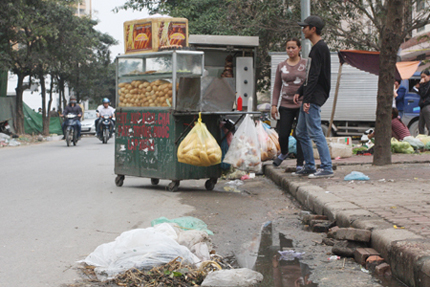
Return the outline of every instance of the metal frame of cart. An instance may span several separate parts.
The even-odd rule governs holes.
[[[177,157],[177,148],[196,120],[200,109],[199,104],[201,100],[200,87],[200,78],[203,74],[204,52],[188,51],[165,51],[154,53],[138,54],[118,56],[116,60],[117,64],[117,87],[122,83],[127,83],[138,80],[145,81],[166,80],[172,83],[172,101],[170,107],[139,106],[144,102],[133,102],[133,106],[121,106],[117,108],[116,115],[115,144],[115,182],[117,186],[123,186],[125,176],[150,178],[153,185],[157,185],[160,179],[172,180],[167,189],[175,192],[178,188],[181,180],[194,179],[208,179],[205,184],[206,190],[212,190],[221,174],[220,165],[201,167],[179,163]],[[222,112],[202,112],[202,120],[219,144],[222,140],[221,136],[220,121],[221,115],[236,115],[240,119],[248,112],[242,112],[220,111]],[[117,103],[121,104],[119,94],[117,90]],[[158,71],[153,68],[158,65]],[[151,74],[147,74],[148,70],[151,70]],[[178,84],[179,90],[175,89]]]

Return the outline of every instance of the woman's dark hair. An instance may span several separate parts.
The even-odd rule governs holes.
[[[301,47],[301,42],[298,38],[292,37],[293,38],[288,38],[286,42],[287,43],[291,41],[297,42],[296,43],[298,47]]]
[[[430,76],[430,70],[424,70],[420,73],[422,74],[426,74],[424,75]]]
[[[398,112],[399,113],[397,108],[393,107],[392,110],[392,119],[395,118],[399,117],[398,116]]]

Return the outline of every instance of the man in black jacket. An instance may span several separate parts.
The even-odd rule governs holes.
[[[321,38],[321,32],[325,24],[319,16],[309,16],[302,22],[297,23],[301,26],[306,39],[308,39],[312,42],[313,46],[310,52],[308,62],[308,71],[307,78],[303,85],[299,88],[294,98],[296,103],[299,97],[303,97],[303,101],[296,129],[296,134],[302,147],[305,161],[305,165],[303,169],[292,174],[300,176],[307,176],[310,178],[332,177],[334,175],[332,167],[332,163],[329,150],[326,139],[321,127],[321,107],[329,97],[331,69],[330,53],[326,44]],[[320,157],[321,163],[320,169],[316,170],[311,139],[315,142]]]
[[[76,120],[77,126],[77,130],[78,134],[77,135],[78,139],[80,139],[81,133],[81,126],[80,119],[82,116],[82,110],[80,106],[78,104],[77,106],[77,101],[75,96],[71,96],[69,106],[68,104],[64,110],[63,117],[70,113],[71,114],[75,114],[76,116],[77,122]],[[63,138],[61,139],[65,139],[65,120],[62,125],[63,134]]]

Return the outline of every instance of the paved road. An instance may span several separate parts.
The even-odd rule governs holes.
[[[75,147],[66,147],[64,140],[25,147],[0,149],[0,199],[0,287],[21,287],[58,286],[63,283],[70,283],[79,276],[71,267],[76,261],[84,258],[100,244],[111,241],[122,232],[136,227],[148,227],[151,220],[163,216],[174,218],[192,211],[193,207],[179,201],[178,194],[148,189],[150,180],[138,178],[127,178],[123,188],[116,187],[114,183],[114,140],[103,146],[96,138],[85,138]]]
[[[272,251],[279,247],[280,233],[284,234],[300,252],[306,253],[303,260],[312,270],[312,279],[322,287],[343,287],[345,282],[351,282],[350,287],[382,286],[368,274],[363,273],[351,258],[342,262],[327,262],[327,256],[332,248],[319,244],[322,235],[303,231],[298,216],[301,208],[269,180],[263,177],[247,181],[240,188],[241,192],[226,192],[227,181],[220,181],[213,192],[204,190],[204,180],[182,181],[177,193],[166,191],[165,187],[170,181],[161,181],[158,187],[151,187],[149,179],[126,177],[123,187],[119,188],[114,185],[114,146],[112,141],[104,145],[94,138],[85,138],[75,147],[66,147],[64,142],[53,142],[24,147],[0,149],[0,195],[0,287],[81,286],[101,286],[73,281],[81,279],[75,271],[75,262],[84,258],[99,245],[114,240],[121,232],[136,228],[145,228],[150,225],[150,221],[161,216],[172,218],[188,215],[202,219],[215,234],[212,239],[216,251],[222,255],[236,254],[239,259],[255,261],[259,247],[258,239],[262,224],[269,221],[273,222],[273,246],[263,248]],[[270,268],[259,271],[265,274],[267,281],[261,286],[272,286],[271,256],[261,256],[257,258],[269,259],[262,264]]]

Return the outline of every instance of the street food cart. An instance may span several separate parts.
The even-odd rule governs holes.
[[[207,167],[194,166],[178,162],[177,153],[178,146],[188,133],[201,112],[202,120],[218,143],[222,141],[220,125],[221,118],[232,117],[236,125],[247,112],[236,111],[232,108],[236,100],[236,89],[233,85],[232,78],[223,78],[216,74],[211,75],[207,68],[212,69],[204,63],[208,60],[221,63],[220,67],[224,65],[225,57],[206,59],[205,52],[192,48],[175,48],[171,50],[163,48],[160,52],[138,53],[121,55],[116,58],[116,76],[117,94],[116,98],[115,151],[115,182],[117,186],[123,186],[125,176],[132,176],[150,178],[153,185],[157,185],[160,179],[172,180],[167,189],[173,191],[177,190],[181,180],[190,179],[208,179],[205,184],[206,190],[212,190],[221,174],[220,164]],[[253,62],[243,71],[252,73],[252,79],[245,84],[252,83],[252,89],[247,92],[246,98],[255,97],[254,85],[255,73]],[[238,67],[233,67],[236,72]]]

